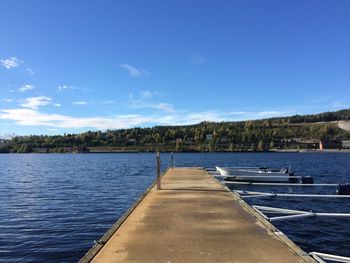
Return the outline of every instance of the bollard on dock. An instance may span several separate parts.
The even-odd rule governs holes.
[[[161,181],[160,166],[160,154],[158,151],[156,154],[156,168],[157,184],[157,190],[161,190]]]

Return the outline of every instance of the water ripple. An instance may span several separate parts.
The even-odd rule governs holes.
[[[23,155],[0,155],[0,217],[0,262],[73,262],[79,260],[88,250],[93,245],[93,241],[99,239],[142,193],[153,182],[155,175],[155,154],[27,154]],[[196,154],[175,154],[176,166],[195,166],[212,167],[216,165],[229,166],[255,165],[279,167],[291,165],[298,175],[313,175],[316,182],[330,183],[350,181],[350,154],[263,154],[241,153],[228,154],[218,153]],[[278,227],[306,251],[314,250],[350,256],[350,244],[348,240],[350,236],[349,219],[319,218],[310,218],[300,221],[288,221],[275,223]],[[306,210],[312,209],[319,212],[350,212],[350,203],[343,200],[293,199],[265,199],[254,200],[255,204]],[[299,192],[292,188],[281,189],[265,188],[271,191]],[[169,155],[163,154],[163,170],[168,163]],[[309,189],[310,193],[317,193],[322,190]],[[250,186],[246,190],[262,190]],[[322,189],[331,193],[335,189]]]

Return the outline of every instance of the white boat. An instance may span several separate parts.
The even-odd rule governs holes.
[[[257,176],[261,175],[268,176],[290,176],[294,174],[290,171],[290,168],[275,169],[259,167],[220,167],[216,166],[216,170],[221,174],[219,175],[228,176],[228,175],[235,176]]]
[[[225,177],[225,180],[236,181],[260,182],[277,182],[282,183],[290,182],[295,183],[299,182],[301,178],[293,175],[289,168],[283,168],[279,170],[272,169],[268,168],[252,167],[220,167],[216,166],[216,170],[219,172],[221,176]]]

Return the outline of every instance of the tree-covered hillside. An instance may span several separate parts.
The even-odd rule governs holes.
[[[42,135],[18,136],[11,139],[1,141],[0,152],[64,152],[93,150],[102,151],[114,150],[119,151],[153,151],[157,150],[164,151],[239,151],[296,148],[317,148],[320,140],[326,148],[337,148],[341,147],[342,140],[350,140],[350,132],[339,129],[336,120],[350,120],[350,109],[334,112],[328,112],[319,114],[266,119],[250,121],[228,122],[203,122],[197,125],[181,126],[158,126],[151,128],[137,128],[101,131],[91,131],[79,134],[68,134],[53,136]]]

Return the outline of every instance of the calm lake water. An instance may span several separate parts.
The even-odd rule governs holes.
[[[76,262],[90,249],[94,241],[99,239],[155,179],[155,154],[30,154],[16,155],[2,154],[0,158],[0,262]],[[266,166],[279,167],[291,165],[298,175],[312,175],[316,183],[342,183],[350,181],[350,154],[344,153],[196,153],[175,154],[175,165],[180,166],[195,166],[212,167],[216,165],[229,166]],[[284,221],[274,224],[307,252],[316,251],[350,256],[350,219],[316,218],[305,218],[307,219]],[[285,208],[331,212],[350,212],[350,200],[344,199],[265,198],[256,200],[252,203]],[[299,192],[296,187],[276,188],[267,189],[276,192]],[[307,192],[335,193],[335,188],[322,188],[316,190],[308,189]],[[162,154],[162,170],[168,166],[169,154]],[[264,191],[268,188],[250,187],[240,189]]]

